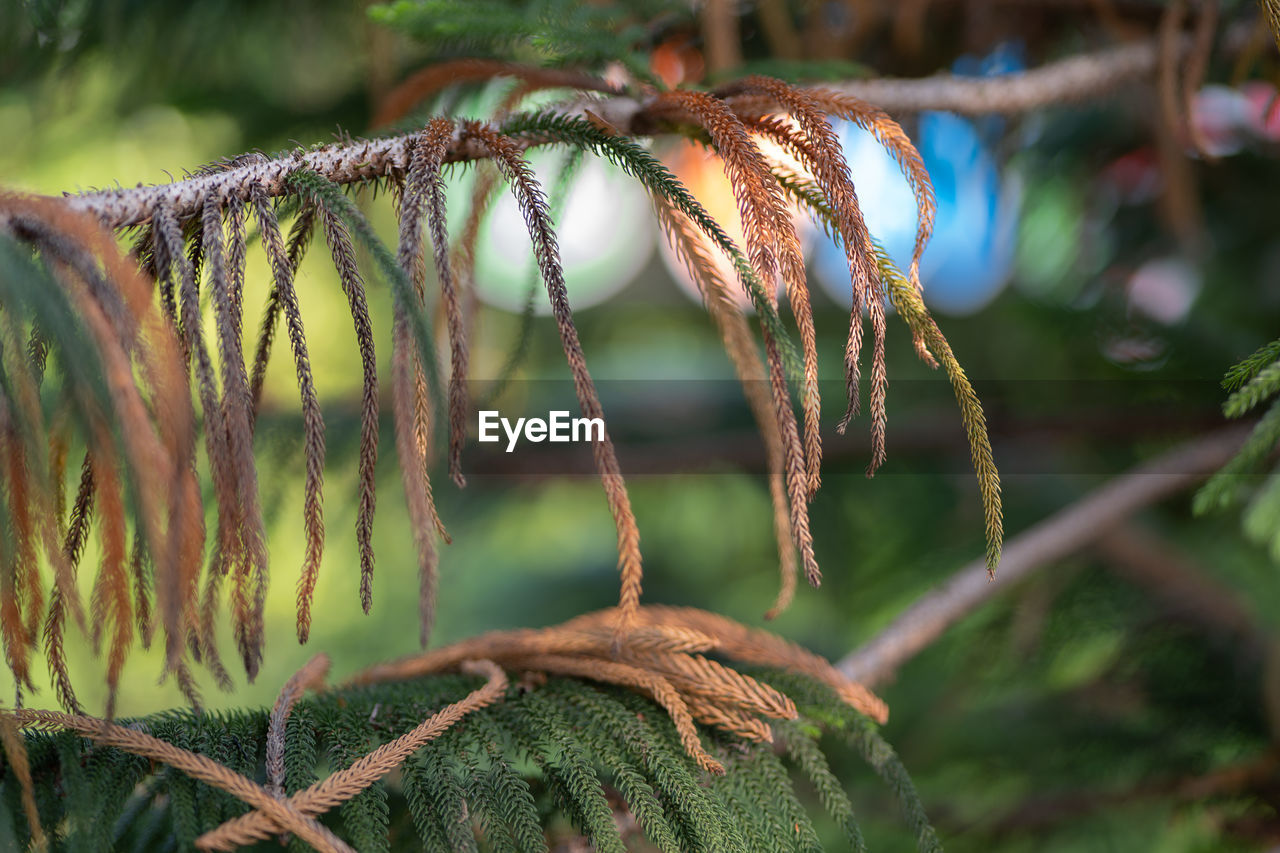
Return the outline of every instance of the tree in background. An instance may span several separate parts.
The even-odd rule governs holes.
[[[974,312],[1013,278],[1024,303],[1002,297],[967,329],[984,377],[1010,358],[1039,361],[1049,374],[995,389],[1010,442],[1034,419],[1097,445],[1026,466],[1039,477],[1127,453],[1126,439],[1207,429],[1200,376],[1222,370],[1248,337],[1226,299],[1202,327],[1186,320],[1203,280],[1266,251],[1266,221],[1246,214],[1272,172],[1273,59],[1258,11],[1246,4],[1018,8],[1005,16],[925,4],[536,4],[401,2],[368,10],[374,22],[415,41],[400,75],[384,30],[368,75],[375,134],[286,153],[222,159],[170,184],[49,197],[3,196],[3,414],[5,449],[0,627],[18,698],[4,721],[6,832],[17,845],[148,849],[160,843],[223,849],[277,836],[322,849],[572,848],[579,834],[597,848],[722,849],[863,846],[863,823],[882,833],[879,809],[856,820],[834,736],[846,740],[888,783],[921,850],[940,846],[915,787],[878,731],[888,707],[869,691],[964,614],[1035,570],[1091,545],[1184,620],[1229,637],[1238,672],[1177,632],[1092,576],[1023,582],[1017,608],[957,630],[972,655],[996,635],[995,669],[1022,667],[1022,700],[995,702],[1003,744],[964,743],[992,670],[969,672],[967,690],[925,677],[907,708],[947,707],[931,785],[958,846],[1073,839],[1061,826],[1110,806],[1156,807],[1200,821],[1167,837],[1249,845],[1272,834],[1274,766],[1256,701],[1222,702],[1222,685],[1248,685],[1271,644],[1253,616],[1170,542],[1124,519],[1221,468],[1195,499],[1200,511],[1247,501],[1243,537],[1219,556],[1277,541],[1280,483],[1254,477],[1277,443],[1276,404],[1249,430],[1214,431],[1149,461],[1011,540],[1001,572],[1002,494],[979,396],[928,309]],[[958,404],[961,428],[916,435],[922,487],[948,482],[935,457],[960,437],[976,475],[985,557],[927,595],[836,667],[782,638],[706,610],[641,603],[640,518],[663,497],[627,489],[628,446],[586,363],[620,335],[579,315],[557,212],[597,158],[645,188],[667,241],[702,300],[739,382],[763,447],[727,462],[764,471],[776,550],[746,564],[777,563],[782,583],[767,617],[785,621],[801,571],[811,585],[905,530],[964,543],[908,486],[878,511],[822,458],[863,456],[870,476],[888,459],[889,364],[941,369]],[[219,636],[224,620],[249,681],[268,669],[268,582],[276,538],[267,440],[300,449],[302,553],[294,625],[308,642],[326,538],[324,480],[336,467],[313,359],[324,345],[302,320],[313,234],[355,335],[359,377],[336,440],[356,477],[346,490],[364,612],[374,603],[374,519],[386,404],[418,590],[419,642],[425,647],[435,621],[439,544],[450,541],[430,475],[438,457],[456,487],[465,485],[467,435],[481,401],[523,407],[510,380],[537,372],[539,330],[560,344],[580,413],[611,425],[590,451],[614,523],[621,588],[616,608],[586,614],[551,583],[541,595],[569,620],[540,629],[520,601],[505,629],[362,670],[340,687],[324,688],[328,660],[319,655],[288,680],[270,713],[201,713],[201,679],[231,689]],[[233,58],[200,87],[178,80],[154,97],[205,101],[274,89],[261,75],[263,29],[237,38],[226,27],[258,12],[227,8],[206,22],[142,5],[115,27],[117,8],[35,5],[10,28],[15,87],[55,61],[65,69],[152,27],[158,56],[131,94],[144,99],[172,45]],[[527,232],[536,269],[519,320],[488,347],[483,232],[505,184]],[[160,663],[195,711],[111,722],[128,652],[155,639]],[[736,509],[695,491],[693,536],[645,547],[650,567],[688,565],[693,540],[755,541],[719,514]],[[1245,416],[1276,395],[1280,346],[1269,344],[1230,370],[1226,415]],[[106,718],[84,715],[63,638],[77,627],[105,656]],[[715,152],[731,201],[722,211],[661,147],[676,136]],[[270,411],[269,371],[277,327],[285,328],[301,410]],[[1165,751],[1140,745],[1186,723],[1185,679],[1157,667],[1200,670],[1202,712],[1218,729],[1185,732]],[[840,326],[809,284],[798,211],[824,232],[812,268],[849,311]],[[919,589],[930,577],[870,554],[877,578],[847,573],[860,591]],[[874,168],[862,137],[904,193],[912,226],[892,231]],[[245,340],[252,257],[270,271],[258,333]],[[1108,98],[1150,92],[1147,123],[1108,121]],[[39,653],[64,713],[28,708]],[[525,153],[546,147],[565,154],[549,197]],[[848,407],[838,424],[823,422],[821,378],[836,375]],[[996,785],[972,755],[1018,763],[1029,750],[1042,759]],[[1111,383],[1111,419],[1059,419]],[[1081,736],[1053,716],[1064,698],[1095,721]],[[735,559],[699,564],[709,584],[748,574]],[[1082,113],[999,122],[1069,100],[1094,104]],[[858,411],[867,384],[866,447],[841,438]],[[393,198],[392,240],[374,224],[379,188]],[[1064,328],[1085,332],[1086,347],[1046,353]],[[903,404],[933,426],[928,392]],[[497,529],[502,508],[479,506],[480,529]],[[1036,518],[1037,500],[1010,502],[1020,521]],[[952,64],[958,75],[888,78]],[[549,297],[550,320],[536,317],[537,281]],[[510,463],[479,456],[470,461],[485,475]],[[1204,87],[1216,56],[1228,85]],[[890,113],[913,114],[918,145]],[[690,404],[727,417],[701,393]],[[662,458],[695,438],[674,437]]]

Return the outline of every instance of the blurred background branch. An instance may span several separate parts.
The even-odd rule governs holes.
[[[838,667],[851,678],[872,686],[886,681],[908,660],[939,637],[949,626],[1037,570],[1051,565],[1102,538],[1114,549],[1131,546],[1130,540],[1115,540],[1113,531],[1138,510],[1185,491],[1208,477],[1236,454],[1248,431],[1234,426],[1193,440],[1132,469],[1081,500],[1007,540],[998,578],[990,580],[984,562],[979,559],[959,569],[953,576],[913,604],[880,633],[840,660]],[[1177,594],[1170,585],[1164,586],[1167,594]]]

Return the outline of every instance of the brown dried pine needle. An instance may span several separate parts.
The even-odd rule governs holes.
[[[436,274],[441,293],[441,304],[445,312],[450,350],[451,370],[448,389],[449,463],[450,476],[458,487],[466,486],[461,470],[461,455],[466,435],[466,419],[468,408],[466,385],[469,357],[466,329],[459,292],[451,264],[443,183],[440,167],[454,128],[453,122],[446,119],[434,119],[428,124],[421,141],[412,153],[404,187],[404,207],[413,206],[415,213],[425,209],[430,230]]]
[[[604,419],[604,413],[586,363],[572,315],[555,237],[545,197],[516,142],[477,122],[465,122],[462,136],[477,140],[485,146],[508,181],[524,216],[533,245],[534,254],[544,281],[583,417]],[[606,426],[602,440],[592,444],[593,454],[606,494],[617,532],[621,586],[618,616],[619,636],[630,624],[630,617],[639,605],[643,572],[638,529],[613,445]]]
[[[282,688],[272,709],[269,718],[266,746],[265,766],[267,775],[267,789],[280,799],[285,795],[284,781],[285,775],[285,728],[294,705],[309,690],[322,688],[331,664],[329,657],[322,652],[313,657],[289,679]]]
[[[295,277],[316,225],[323,227],[356,330],[363,375],[357,523],[362,604],[371,602],[379,394],[372,326],[352,239],[369,242],[368,224],[337,192],[336,185],[387,181],[399,198],[400,230],[397,263],[413,293],[398,293],[392,331],[391,388],[397,447],[419,562],[421,639],[425,645],[436,607],[437,535],[447,540],[428,476],[433,431],[447,423],[449,474],[462,486],[475,242],[498,175],[506,179],[524,215],[583,415],[604,418],[572,315],[546,199],[524,156],[525,147],[561,137],[591,148],[548,113],[525,119],[545,128],[506,135],[487,124],[435,119],[417,134],[386,140],[352,141],[274,161],[257,153],[210,167],[169,189],[157,187],[62,200],[0,195],[0,230],[33,247],[82,323],[107,383],[110,411],[90,412],[81,486],[67,514],[61,485],[72,431],[66,411],[55,420],[49,454],[13,437],[13,423],[40,423],[39,383],[55,342],[38,329],[6,328],[3,350],[28,354],[34,383],[22,372],[0,410],[8,419],[0,449],[6,495],[17,497],[15,556],[0,574],[5,657],[21,683],[30,681],[29,652],[42,642],[60,700],[76,708],[62,648],[67,612],[86,624],[74,574],[91,525],[100,526],[105,548],[92,588],[93,634],[108,638],[107,677],[112,690],[134,636],[149,644],[154,623],[164,627],[167,668],[195,701],[192,660],[203,663],[223,686],[231,684],[214,644],[221,595],[226,591],[236,643],[251,678],[261,662],[268,563],[253,447],[254,424],[280,314],[290,341],[303,417],[305,554],[298,584],[298,637],[307,639],[324,538],[323,495],[325,439]],[[821,450],[816,331],[788,194],[826,211],[848,254],[854,302],[845,357],[851,402],[856,404],[863,307],[870,312],[874,343],[871,368],[872,470],[885,458],[885,286],[902,302],[901,281],[886,281],[828,116],[844,118],[869,129],[900,164],[916,195],[920,226],[907,284],[917,298],[901,310],[923,358],[939,353],[953,380],[983,487],[993,566],[1000,545],[999,492],[980,406],[919,298],[918,261],[933,224],[934,200],[921,160],[899,126],[878,110],[845,95],[750,76],[715,93],[650,92],[621,114],[603,100],[591,112],[612,139],[639,129],[699,125],[724,159],[746,233],[745,258],[665,176],[641,176],[655,193],[662,225],[698,283],[765,440],[781,581],[772,616],[794,597],[798,561],[811,585],[820,583],[807,507],[820,483]],[[717,719],[746,732],[743,708],[697,692],[693,675],[662,668],[664,653],[691,667],[687,649],[645,647],[640,630],[642,569],[638,527],[608,434],[592,448],[617,532],[620,594],[609,623],[541,648],[541,656],[598,655],[605,631],[610,661],[658,674],[678,691],[694,719]],[[253,209],[273,280],[255,352],[246,354],[242,341],[248,209]],[[485,160],[462,235],[449,246],[441,170],[446,163]],[[762,284],[763,363],[755,337],[712,259],[726,251],[750,291]],[[195,466],[196,408],[201,411],[217,526],[206,565],[204,513]],[[449,383],[436,388],[438,354],[429,350],[422,313],[435,304],[449,341]],[[112,234],[75,208],[99,210],[103,221],[142,229],[138,257],[127,261],[116,251]],[[285,240],[273,199],[292,194],[300,170],[315,177]],[[784,176],[755,142],[766,135],[790,150],[813,178]],[[797,360],[776,315],[778,279],[785,283],[804,358]],[[569,79],[505,68],[529,90]],[[439,300],[428,299],[424,226],[429,229]],[[206,279],[215,341],[206,343],[199,288]],[[34,569],[42,549],[55,567],[52,596]],[[131,528],[123,509],[123,495],[138,494],[139,513]],[[448,393],[445,421],[435,417],[430,399]],[[797,382],[803,426],[792,404],[791,380]],[[470,73],[493,76],[500,70],[481,61]],[[579,89],[600,88],[575,77]]]
[[[393,332],[393,404],[397,449],[419,563],[419,602],[420,644],[425,647],[434,621],[436,588],[439,558],[435,534],[445,535],[436,507],[427,466],[430,443],[430,408],[428,400],[427,372],[411,339],[407,309],[397,304]],[[429,200],[426,185],[429,173],[438,173],[446,139],[452,134],[453,122],[440,118],[432,121],[415,146],[408,177],[401,195],[400,238],[397,258],[399,265],[414,286],[411,298],[419,300],[414,309],[421,310],[425,289],[425,270],[423,266],[422,222]]]
[[[198,485],[187,461],[194,445],[194,425],[182,356],[172,324],[164,320],[153,300],[153,288],[136,266],[119,255],[113,236],[87,215],[72,212],[62,201],[24,196],[1,195],[0,219],[7,230],[23,234],[50,260],[57,274],[52,278],[87,329],[86,344],[96,352],[110,397],[110,419],[120,425],[119,434],[129,475],[134,481],[140,512],[137,523],[157,560],[169,669],[176,669],[195,621],[192,603],[204,537]],[[68,550],[53,536],[46,535],[46,556],[55,566],[55,582],[62,591],[52,602],[45,638],[47,647],[61,646],[63,609],[69,606],[80,622],[81,607],[70,578],[89,518],[90,494],[96,491],[90,482],[70,524]],[[107,412],[95,408],[87,411],[89,434],[85,437],[100,463],[113,458]],[[6,617],[6,655],[19,667],[34,636],[14,637],[13,620],[23,618],[17,611]],[[120,575],[109,561],[107,577],[99,589],[119,588]],[[61,652],[56,649],[49,660],[57,673]],[[118,603],[121,599],[113,593],[98,597]]]
[[[696,708],[694,716],[709,724],[726,723],[725,729],[740,734],[760,727],[742,723],[743,718],[794,719],[797,711],[791,700],[769,686],[703,656],[712,653],[743,662],[788,669],[806,674],[832,687],[844,702],[882,724],[889,713],[885,703],[864,687],[847,679],[824,659],[768,632],[752,629],[715,614],[690,608],[641,606],[633,616],[634,628],[618,656],[614,654],[614,628],[619,618],[617,607],[596,611],[551,628],[493,632],[438,649],[365,669],[349,682],[354,685],[403,680],[455,669],[464,661],[484,657],[512,670],[527,669],[575,676],[637,688],[674,712],[678,728],[685,713]],[[693,742],[685,743],[692,756],[705,766],[708,757],[692,749]],[[681,699],[673,703],[670,690]]]
[[[182,749],[145,733],[95,718],[40,710],[16,710],[5,715],[22,726],[50,730],[64,729],[76,732],[98,743],[158,761],[175,768],[198,780],[225,791],[267,815],[282,830],[292,832],[320,851],[351,851],[350,847],[313,819],[303,814],[289,801],[278,799],[257,783],[206,756]]]
[[[288,814],[299,814],[309,820],[350,799],[400,766],[402,762],[424,745],[442,734],[469,713],[500,701],[506,693],[508,680],[500,668],[489,660],[467,660],[457,667],[464,673],[486,677],[486,683],[463,699],[447,706],[429,717],[411,731],[359,758],[348,767],[331,775],[282,802],[288,809]],[[252,802],[257,810],[227,822],[197,839],[197,846],[203,850],[230,850],[268,837],[275,832],[296,830],[280,819],[280,813],[265,809],[257,802]]]
[[[773,118],[748,120],[748,126],[772,138],[790,151],[804,167],[813,173],[832,213],[847,256],[851,276],[853,300],[848,341],[845,354],[845,366],[848,406],[836,430],[842,433],[858,410],[862,314],[865,307],[871,319],[873,336],[871,399],[872,435],[872,456],[867,472],[870,477],[885,460],[887,377],[885,345],[887,332],[884,291],[871,258],[872,244],[852,183],[848,179],[838,141],[827,125],[825,137],[815,128],[793,128],[784,120]],[[833,169],[829,161],[837,155],[842,167]],[[811,123],[826,122],[819,114]]]
[[[372,536],[374,515],[376,507],[376,470],[379,436],[379,390],[374,335],[366,299],[364,281],[357,264],[355,250],[347,227],[334,212],[321,204],[319,214],[353,321],[362,367],[361,425],[358,469],[359,489],[356,532],[360,563],[360,592],[363,611],[368,614],[372,601],[372,582],[374,559]]]
[[[703,301],[719,332],[765,444],[767,471],[779,557],[780,591],[765,618],[771,619],[786,609],[793,599],[796,587],[797,566],[784,469],[785,455],[782,440],[783,427],[778,420],[765,384],[766,372],[746,318],[713,260],[718,250],[692,222],[665,198],[655,198],[655,209],[670,245],[683,262],[703,297]],[[801,502],[798,511],[807,514],[807,503]]]
[[[287,331],[293,353],[303,412],[305,473],[303,521],[306,541],[303,565],[298,584],[298,609],[297,630],[299,641],[304,643],[309,633],[309,601],[317,579],[324,542],[323,499],[322,495],[325,451],[324,423],[315,387],[300,309],[294,285],[295,265],[288,256],[275,213],[266,197],[258,188],[251,196],[272,271],[276,293],[284,312]],[[266,594],[255,589],[252,614],[255,634],[261,630]],[[260,654],[247,663],[250,680],[256,675]]]
[[[675,91],[661,94],[655,103],[688,113],[706,130],[723,162],[737,200],[749,257],[757,274],[766,287],[780,275],[787,288],[788,300],[800,330],[804,365],[802,384],[802,405],[805,417],[804,440],[806,498],[811,500],[820,483],[821,442],[816,339],[800,244],[780,187],[740,118],[721,100],[703,92]]]

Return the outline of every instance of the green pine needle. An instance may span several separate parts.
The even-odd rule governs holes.
[[[365,248],[373,258],[383,276],[391,286],[394,298],[407,317],[417,346],[420,360],[427,374],[435,405],[438,411],[444,411],[443,391],[429,318],[409,279],[397,262],[394,254],[377,235],[370,222],[339,186],[318,173],[305,169],[297,169],[285,180],[300,192],[326,207],[341,219],[351,233]]]
[[[1257,423],[1235,456],[1208,480],[1195,495],[1192,508],[1197,515],[1231,506],[1238,501],[1244,489],[1256,476],[1256,470],[1280,442],[1280,400],[1276,400]]]
[[[553,678],[531,692],[512,686],[505,701],[475,712],[404,762],[399,776],[375,785],[323,816],[323,822],[360,851],[408,848],[544,852],[566,816],[597,850],[624,851],[613,808],[626,807],[656,850],[721,852],[820,850],[812,819],[794,785],[801,776],[808,779],[857,851],[861,837],[841,781],[833,777],[816,735],[824,729],[853,743],[898,794],[922,850],[939,849],[915,791],[896,756],[868,722],[820,685],[796,674],[768,673],[764,677],[795,698],[803,718],[776,728],[787,747],[786,762],[769,745],[744,742],[718,731],[704,730],[703,739],[725,761],[727,776],[710,777],[683,751],[678,734],[663,709],[638,693],[566,678]],[[246,805],[182,773],[69,734],[33,731],[27,734],[28,753],[43,826],[55,829],[57,849],[151,850],[187,846],[223,821],[244,812]],[[298,701],[286,728],[286,788],[292,793],[406,731],[476,687],[473,676],[441,675],[406,682],[332,691]],[[182,710],[132,722],[160,739],[209,755],[249,777],[261,779],[268,711],[199,715]],[[0,844],[11,835],[22,849],[30,839],[10,767],[0,763]],[[621,794],[623,805],[609,798],[608,789]]]
[[[586,120],[548,112],[537,112],[515,115],[502,124],[501,131],[505,134],[541,142],[558,142],[580,147],[605,158],[639,181],[651,194],[663,197],[691,219],[731,260],[740,279],[744,284],[763,325],[778,343],[788,375],[797,383],[802,372],[799,354],[764,286],[752,269],[746,257],[702,206],[663,164],[635,142],[624,137],[607,133]]]
[[[1224,406],[1224,414],[1230,418],[1238,418],[1250,411],[1262,402],[1280,391],[1280,358],[1255,373],[1252,378],[1230,395]]]
[[[1226,374],[1222,382],[1224,389],[1228,391],[1235,391],[1249,381],[1263,369],[1280,359],[1280,338],[1261,347],[1252,354],[1231,367]]]

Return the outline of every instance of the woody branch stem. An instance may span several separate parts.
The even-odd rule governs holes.
[[[1154,74],[1157,52],[1155,41],[1144,41],[1073,56],[1026,72],[993,78],[961,78],[947,74],[915,79],[883,78],[851,81],[829,87],[862,99],[891,113],[940,109],[972,114],[1025,112],[1054,104],[1095,98]],[[168,207],[180,220],[196,215],[210,194],[246,198],[251,187],[257,186],[270,197],[286,194],[285,178],[296,169],[312,169],[338,185],[376,180],[405,170],[417,133],[396,136],[340,143],[274,158],[255,153],[238,158],[220,170],[202,173],[169,184],[88,192],[67,198],[70,208],[94,214],[112,229],[146,224],[158,207]],[[586,116],[587,110],[627,135],[649,135],[663,128],[648,113],[648,103],[622,95],[576,102],[560,109],[567,115]],[[487,158],[487,150],[472,139],[460,140],[456,134],[445,155],[445,163]],[[752,96],[730,99],[730,106],[743,112],[758,112],[764,99]],[[537,139],[525,138],[520,141],[525,147],[540,144]]]

